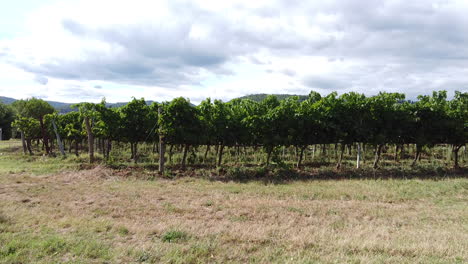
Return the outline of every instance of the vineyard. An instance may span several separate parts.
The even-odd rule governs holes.
[[[405,101],[404,95],[385,93],[370,97],[354,93],[339,95],[333,93],[324,97],[312,92],[306,99],[293,97],[282,100],[270,95],[260,102],[239,98],[228,102],[206,100],[195,106],[182,97],[169,102],[146,104],[144,99],[134,99],[122,107],[107,107],[105,102],[76,104],[72,112],[60,114],[42,99],[19,100],[10,105],[0,105],[0,124],[4,139],[0,143],[0,263],[466,263],[468,259],[467,218],[467,169],[468,93],[457,93],[449,100],[445,92],[436,92],[431,96],[420,96],[417,102]]]
[[[385,93],[370,97],[355,93],[349,93],[338,96],[335,92],[324,97],[312,91],[307,98],[291,97],[281,100],[271,95],[259,102],[246,99],[235,99],[227,103],[217,100],[206,99],[197,106],[192,105],[187,99],[177,98],[169,102],[146,104],[144,99],[134,99],[126,105],[115,108],[106,107],[104,99],[100,104],[84,103],[75,105],[76,111],[58,115],[45,101],[35,98],[17,101],[13,105],[14,111],[1,122],[12,124],[4,126],[4,138],[14,134],[22,139],[24,153],[43,152],[48,155],[72,153],[77,155],[87,150],[91,164],[95,161],[95,151],[100,159],[109,163],[117,163],[131,160],[135,163],[157,161],[179,166],[184,170],[188,165],[223,166],[224,162],[242,165],[267,165],[275,164],[300,167],[334,163],[338,170],[345,164],[359,168],[365,166],[375,168],[383,167],[390,160],[414,166],[423,160],[439,166],[447,166],[449,160],[456,169],[467,160],[465,144],[468,136],[468,93],[456,92],[452,100],[448,100],[446,92],[440,91],[428,96],[419,96],[417,102],[405,101],[405,94]]]

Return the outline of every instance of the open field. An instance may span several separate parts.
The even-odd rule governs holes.
[[[111,169],[104,166],[85,167],[80,164],[87,157],[59,158],[28,157],[21,155],[16,142],[0,142],[0,263],[251,263],[468,263],[468,178],[463,173],[453,177],[439,177],[435,179],[384,179],[298,180],[275,184],[262,181],[222,181],[199,177],[160,177],[144,169]]]

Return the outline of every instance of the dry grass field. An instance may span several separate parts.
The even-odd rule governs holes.
[[[51,158],[26,158],[12,151],[16,146],[2,142],[0,148],[0,263],[468,263],[468,177],[458,177],[433,180],[423,179],[363,179],[294,181],[278,184],[267,184],[259,181],[237,182],[216,181],[194,177],[154,178],[142,177],[143,172],[129,169],[113,170],[102,166],[83,168],[76,162]]]

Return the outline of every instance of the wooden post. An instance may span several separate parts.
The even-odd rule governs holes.
[[[182,170],[185,170],[186,168],[186,159],[189,147],[188,143],[187,145],[186,143],[183,148],[183,157],[181,163]]]
[[[52,124],[54,129],[55,135],[56,133],[57,142],[59,146],[59,149],[62,155],[65,156],[66,156],[64,149],[64,147],[62,143],[61,139],[58,133],[58,132],[54,119],[52,119]]]
[[[2,141],[2,135],[3,131],[1,127],[0,129],[0,141]]]
[[[87,116],[85,116],[85,123],[88,136],[88,141],[89,157],[89,161],[91,164],[94,163],[94,135],[93,135],[89,117]]]
[[[381,153],[382,147],[383,149],[384,144],[379,144],[376,146],[375,153],[375,157],[374,161],[373,168],[376,169],[378,168],[378,164],[380,159]]]
[[[336,169],[340,169],[341,167],[344,154],[345,150],[346,144],[342,143],[340,147],[340,153],[338,157],[337,166],[336,164]],[[336,145],[337,147],[337,144]]]
[[[222,163],[222,159],[223,153],[224,145],[225,144],[221,143],[218,150],[218,158],[217,167],[220,167]]]
[[[160,134],[159,132],[159,171],[162,175],[164,172],[164,165],[165,159],[164,161],[165,150],[165,146],[164,137],[161,132]],[[158,111],[158,116],[162,115],[161,114],[161,109],[159,106]]]
[[[357,144],[357,159],[356,168],[358,169],[360,168],[361,152],[361,144],[359,141]]]
[[[27,154],[27,148],[25,139],[24,134],[25,133],[21,131],[20,133],[21,137],[22,145],[24,154]]]

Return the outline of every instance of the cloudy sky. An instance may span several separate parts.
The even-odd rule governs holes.
[[[312,90],[325,94],[335,91],[339,93],[354,91],[372,95],[381,91],[406,93],[409,100],[420,94],[429,94],[432,90],[468,91],[468,0],[394,0],[380,1],[366,0],[307,1],[289,0],[193,1],[171,0],[98,0],[16,0],[2,2],[0,12],[0,95],[17,98],[36,97],[67,102],[98,101],[105,96],[109,102],[128,101],[132,96],[161,101],[180,96],[187,97],[196,103],[207,97],[227,100],[251,93],[282,93],[307,94]]]

